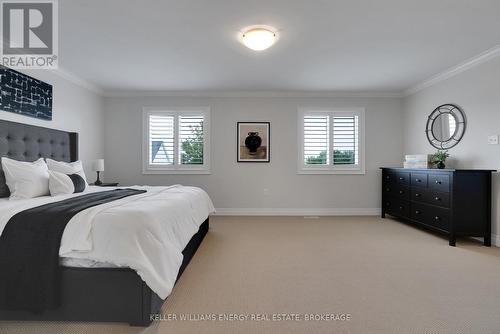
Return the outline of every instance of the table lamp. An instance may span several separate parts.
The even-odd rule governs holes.
[[[97,174],[97,178],[95,182],[93,183],[96,185],[101,185],[102,183],[102,181],[100,179],[100,172],[103,172],[104,170],[104,159],[98,159],[93,161],[92,168]]]

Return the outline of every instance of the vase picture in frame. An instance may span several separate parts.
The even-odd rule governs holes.
[[[237,122],[237,162],[270,162],[270,122]]]

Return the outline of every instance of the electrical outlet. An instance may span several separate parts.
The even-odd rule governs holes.
[[[499,135],[490,135],[488,138],[488,144],[491,145],[498,145],[499,143]]]

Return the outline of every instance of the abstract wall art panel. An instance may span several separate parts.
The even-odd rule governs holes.
[[[19,114],[44,120],[52,120],[52,85],[46,83],[21,73],[2,66],[0,66],[0,110]]]

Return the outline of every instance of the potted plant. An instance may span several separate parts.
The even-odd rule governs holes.
[[[434,154],[432,156],[432,160],[430,161],[434,164],[435,164],[438,169],[444,169],[445,167],[445,162],[448,157],[449,157],[449,153],[447,151],[443,151],[439,150]]]

